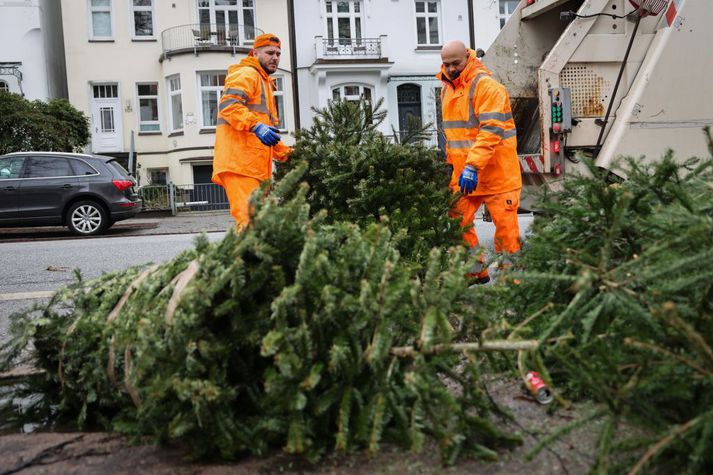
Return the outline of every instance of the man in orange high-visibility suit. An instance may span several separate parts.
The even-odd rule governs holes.
[[[516,132],[507,89],[491,77],[490,73],[476,57],[475,52],[469,49],[460,41],[448,41],[441,50],[442,68],[437,77],[442,80],[442,115],[446,144],[446,160],[453,168],[450,186],[453,191],[461,195],[451,210],[451,216],[462,218],[461,225],[468,228],[464,234],[464,239],[471,248],[478,246],[478,238],[472,225],[478,208],[485,203],[495,225],[495,252],[516,253],[520,248],[517,212],[519,206],[522,183],[521,171],[517,154]],[[490,280],[482,253],[480,257],[481,264],[470,276],[475,283],[486,283]]]
[[[278,117],[273,93],[274,87],[273,81],[269,76],[277,70],[281,53],[281,42],[274,34],[263,34],[256,38],[249,56],[238,63],[229,67],[219,107],[214,155],[212,181],[225,189],[230,206],[231,214],[235,219],[239,230],[250,223],[249,197],[261,182],[272,176],[272,160],[285,161],[293,149],[282,143],[277,129]]]

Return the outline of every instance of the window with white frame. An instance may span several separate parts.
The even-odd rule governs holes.
[[[198,17],[202,31],[216,31],[219,38],[238,38],[241,44],[252,42],[256,35],[255,4],[255,0],[197,0],[198,10]]]
[[[439,45],[441,41],[440,36],[440,1],[428,1],[416,0],[415,4],[416,16],[417,45]]]
[[[113,38],[112,19],[112,0],[88,0],[89,3],[90,39],[109,39]]]
[[[159,112],[158,103],[158,83],[138,83],[137,87],[139,122],[139,132],[160,132]]]
[[[277,127],[281,130],[286,130],[285,116],[285,112],[284,81],[283,77],[278,76],[274,78],[275,89],[273,92],[278,118],[278,123]]]
[[[154,12],[154,0],[131,0],[132,17],[131,19],[133,23],[132,28],[132,34],[135,39],[147,38],[151,38],[155,37]]]
[[[2,80],[0,80],[0,91],[9,92],[9,85],[6,81]]]
[[[174,76],[167,77],[167,81],[169,98],[169,118],[170,128],[172,132],[179,131],[183,129],[182,97],[181,82],[179,74]]]
[[[370,87],[356,84],[351,84],[349,85],[342,85],[332,89],[332,99],[336,101],[344,100],[357,102],[363,98],[371,103],[372,95],[372,91]]]
[[[507,21],[514,12],[519,4],[519,0],[499,0],[499,6],[500,28],[502,29]]]
[[[202,127],[215,127],[217,123],[217,116],[219,100],[222,94],[223,87],[225,82],[225,73],[211,72],[203,72],[199,74],[199,87],[202,115]]]
[[[351,44],[354,39],[358,40],[362,38],[362,21],[363,5],[361,0],[333,1],[327,0],[325,4],[327,27],[327,37],[331,40],[339,40],[339,44],[346,45]]]

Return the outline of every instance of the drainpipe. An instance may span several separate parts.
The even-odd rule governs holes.
[[[467,0],[468,8],[468,23],[470,39],[470,48],[474,50],[476,49],[475,40],[474,17],[474,11],[473,0]]]
[[[290,48],[290,57],[292,80],[292,87],[293,105],[295,125],[295,130],[301,129],[300,118],[300,110],[298,88],[297,61],[296,48],[295,17],[294,0],[287,0],[288,6],[288,24]]]

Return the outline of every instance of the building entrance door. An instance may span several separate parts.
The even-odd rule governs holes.
[[[121,106],[118,94],[118,85],[114,84],[93,85],[92,114],[92,151],[96,153],[107,152],[122,152]]]

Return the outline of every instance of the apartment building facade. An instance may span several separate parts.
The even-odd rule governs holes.
[[[0,90],[19,94],[30,100],[45,100],[67,97],[67,87],[62,36],[62,29],[60,5],[56,0],[0,0]]]
[[[86,113],[92,122],[90,152],[126,157],[131,150],[136,151],[137,177],[141,185],[173,183],[180,184],[206,183],[210,181],[218,106],[227,68],[249,54],[254,37],[263,32],[271,32],[283,38],[283,50],[289,49],[288,12],[285,0],[61,0],[69,98],[73,105]],[[284,93],[292,87],[290,56],[284,53],[276,78],[278,87],[276,98],[282,121],[280,125],[287,140],[294,127],[292,105]]]
[[[313,108],[324,108],[330,100],[366,98],[374,104],[381,99],[388,118],[380,126],[381,132],[398,138],[413,120],[423,125],[431,124],[431,144],[437,143],[436,129],[439,119],[440,82],[435,77],[441,66],[440,49],[445,41],[458,38],[471,47],[487,50],[518,1],[492,0],[299,0],[295,15],[296,72],[299,94],[299,118],[302,126],[309,126],[314,116]]]

